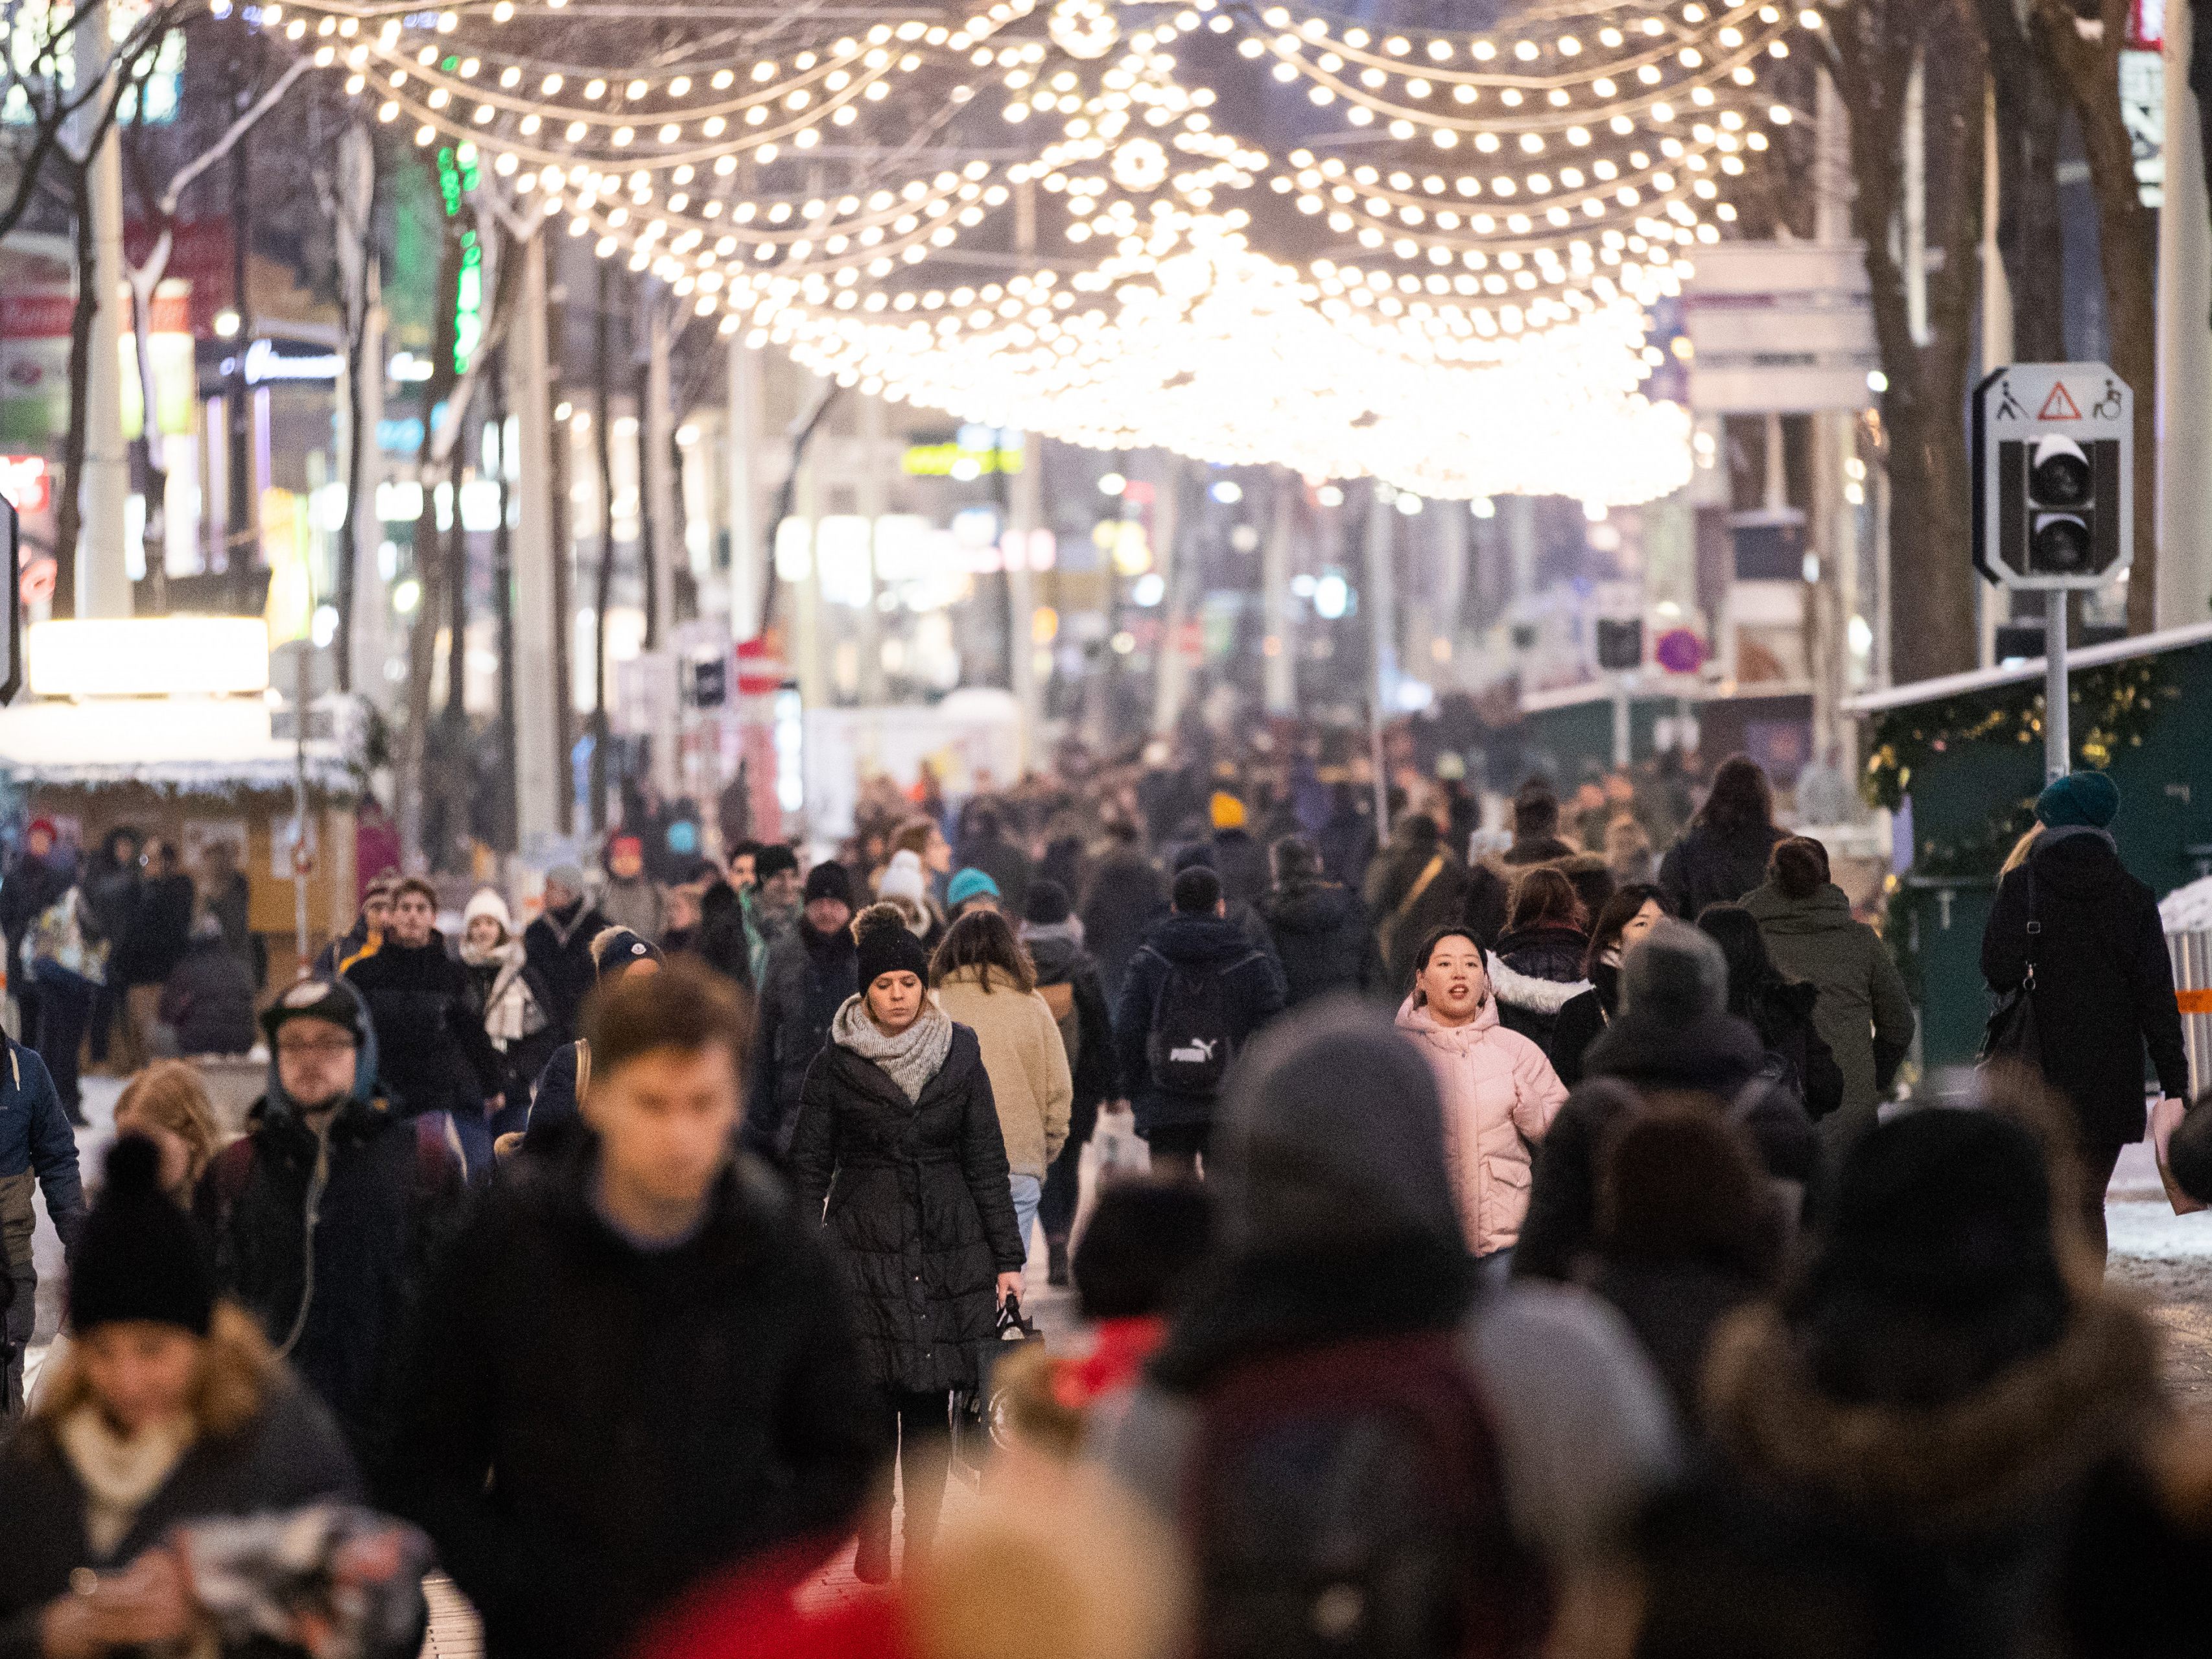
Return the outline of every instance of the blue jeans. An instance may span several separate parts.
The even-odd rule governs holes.
[[[1011,1194],[1024,1259],[1030,1251],[1033,1229],[1042,1198],[1043,1183],[1040,1177],[1024,1174],[1012,1174],[1010,1178]]]

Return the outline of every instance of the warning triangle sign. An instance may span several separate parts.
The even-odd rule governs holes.
[[[2062,381],[2054,384],[2037,417],[2039,421],[2063,421],[2081,419],[2081,412]]]

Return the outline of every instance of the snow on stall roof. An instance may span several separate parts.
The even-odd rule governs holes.
[[[2212,931],[2212,878],[2205,878],[2174,890],[2160,901],[2160,911],[2164,932],[2174,933]]]
[[[84,787],[133,783],[170,793],[222,795],[291,788],[296,759],[293,742],[272,735],[270,707],[258,700],[238,698],[137,698],[84,701],[36,700],[0,710],[0,767],[20,785]],[[307,782],[323,793],[350,793],[354,784],[337,744],[312,740],[306,745]]]
[[[1863,694],[1844,701],[1845,714],[1864,716],[1975,691],[2042,679],[2046,668],[2040,655],[2020,663],[1920,681]],[[2084,669],[2212,641],[2212,623],[2202,623],[2135,636],[2068,653],[2069,670]]]

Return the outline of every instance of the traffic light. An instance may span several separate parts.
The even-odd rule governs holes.
[[[1600,620],[1596,623],[1595,640],[1598,666],[1605,672],[1628,672],[1640,668],[1643,662],[1643,623],[1639,618]]]
[[[2131,562],[2131,397],[2124,385],[2100,365],[2014,365],[1991,374],[1977,391],[1973,438],[1975,562],[1985,579],[2016,589],[2094,588],[2117,578]]]

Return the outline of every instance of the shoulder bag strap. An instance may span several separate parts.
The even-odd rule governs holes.
[[[1393,914],[1393,920],[1404,920],[1444,867],[1444,854],[1439,850],[1431,858],[1404,898],[1399,902]]]
[[[2023,863],[2021,868],[2027,895],[2028,917],[2026,926],[2025,973],[2022,983],[2024,990],[2033,993],[2035,988],[2037,953],[2043,928],[2039,917],[2037,890],[2031,861]]]

